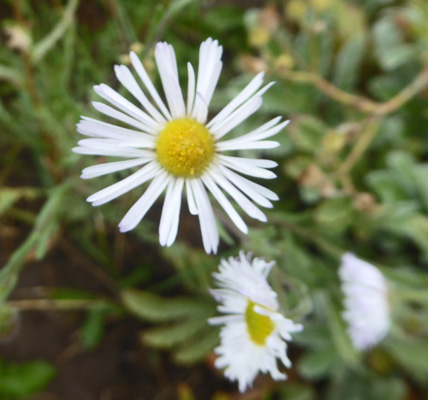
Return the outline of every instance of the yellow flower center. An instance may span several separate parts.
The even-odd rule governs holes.
[[[205,126],[191,119],[179,119],[168,122],[158,138],[156,144],[156,148],[157,158],[160,164],[168,171],[175,176],[182,177],[199,177],[212,159],[214,154],[214,138]]]
[[[247,307],[245,313],[245,320],[247,327],[248,332],[252,341],[258,345],[265,345],[266,339],[270,336],[274,329],[274,324],[268,316],[257,313],[254,309],[255,305],[266,309],[268,308],[256,303],[249,299]]]

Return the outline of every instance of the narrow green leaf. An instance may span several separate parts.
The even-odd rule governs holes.
[[[122,292],[122,300],[125,307],[131,312],[142,319],[154,322],[161,322],[170,321],[178,318],[190,316],[201,313],[206,309],[207,305],[206,301],[193,298],[176,297],[171,299],[161,297],[148,292],[139,291],[134,289],[130,289]]]
[[[351,36],[347,42],[343,45],[338,54],[335,68],[334,83],[339,87],[345,90],[354,90],[359,70],[364,53],[366,50],[366,36],[362,34],[354,36]]]
[[[46,37],[39,42],[34,45],[32,53],[32,59],[35,64],[39,62],[55,45],[62,37],[71,23],[73,22],[75,12],[77,8],[79,0],[69,0],[62,17],[59,22]]]
[[[88,349],[92,349],[96,347],[100,342],[104,334],[104,317],[106,313],[106,310],[101,308],[93,308],[88,312],[84,323],[81,329],[81,337],[84,347]]]
[[[303,355],[303,356],[299,361],[297,365],[298,370],[301,375],[306,379],[313,380],[319,379],[325,377],[329,372],[336,359],[336,355],[335,350],[332,344],[309,352]]]
[[[173,325],[157,327],[146,330],[142,335],[142,340],[148,345],[152,347],[165,349],[170,348],[182,342],[199,332],[200,330],[208,325],[207,319],[213,315],[208,315],[205,317],[194,317],[184,321],[181,321]]]
[[[173,357],[177,363],[187,365],[195,363],[205,358],[214,348],[219,342],[219,330],[213,327],[209,327],[204,333],[200,333],[197,339],[190,341],[182,346],[174,352]]]

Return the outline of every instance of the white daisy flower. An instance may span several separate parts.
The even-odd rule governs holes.
[[[345,308],[343,316],[349,327],[348,332],[356,349],[361,350],[368,350],[380,342],[387,334],[390,328],[391,323],[390,318],[390,309],[388,299],[388,290],[385,278],[376,267],[358,258],[351,253],[347,253],[342,256],[341,264],[339,270],[339,275],[342,281],[342,288],[345,298],[344,302]]]
[[[256,258],[252,261],[241,250],[239,258],[231,258],[221,261],[219,272],[212,275],[219,289],[211,289],[212,296],[219,302],[218,311],[227,315],[209,319],[209,323],[213,325],[224,324],[220,332],[221,344],[214,350],[219,357],[215,360],[215,366],[221,369],[225,368],[225,376],[232,381],[238,380],[239,390],[243,392],[250,386],[259,372],[268,373],[276,380],[285,380],[287,376],[279,371],[277,364],[277,358],[287,367],[291,367],[291,362],[287,356],[287,345],[286,340],[291,341],[291,333],[301,331],[303,327],[286,318],[278,312],[278,307],[277,295],[272,289],[267,281],[267,277],[274,262],[266,263],[263,259]]]
[[[269,208],[273,207],[271,201],[278,200],[277,194],[239,174],[257,178],[271,179],[277,176],[269,170],[278,164],[270,160],[238,157],[223,154],[229,150],[252,149],[267,149],[276,147],[280,144],[266,139],[276,134],[286,126],[288,121],[280,123],[281,117],[275,118],[241,137],[225,140],[224,136],[259,109],[262,103],[262,95],[273,83],[262,87],[263,73],[258,74],[233,100],[208,122],[208,108],[222,68],[222,46],[210,38],[201,44],[197,77],[192,66],[188,63],[188,85],[186,102],[181,91],[175,54],[172,46],[166,43],[157,43],[155,57],[166,99],[166,106],[156,90],[137,55],[131,51],[130,58],[134,69],[144,86],[143,90],[130,70],[125,65],[115,66],[115,73],[119,81],[139,103],[138,107],[107,85],[103,84],[94,87],[95,92],[111,105],[93,101],[96,110],[128,126],[124,127],[83,116],[77,127],[78,132],[91,138],[81,140],[73,151],[82,154],[118,157],[125,160],[96,165],[83,170],[82,179],[88,179],[136,167],[140,168],[124,179],[92,195],[87,199],[94,206],[102,205],[147,182],[152,181],[141,197],[131,208],[119,224],[120,232],[126,232],[135,228],[160,195],[166,191],[159,229],[160,244],[170,246],[175,240],[178,228],[182,194],[185,189],[189,212],[199,217],[204,247],[207,253],[216,252],[219,244],[219,236],[213,211],[208,195],[208,190],[242,232],[247,233],[248,227],[225,194],[229,195],[250,217],[266,222],[266,216],[255,204]]]

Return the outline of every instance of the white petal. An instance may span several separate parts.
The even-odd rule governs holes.
[[[264,207],[268,208],[272,208],[273,204],[267,199],[274,200],[274,201],[279,199],[277,195],[273,192],[266,188],[243,177],[223,166],[220,166],[220,170],[222,174],[244,193],[255,202]]]
[[[90,179],[104,175],[123,170],[141,165],[146,163],[152,160],[152,158],[138,158],[136,159],[128,160],[124,161],[112,162],[100,164],[93,166],[88,167],[82,170],[81,179]]]
[[[198,211],[199,220],[201,228],[202,237],[205,250],[208,254],[212,252],[216,254],[219,241],[219,236],[213,211],[206,191],[199,179],[194,179],[190,181],[196,204]]]
[[[99,149],[107,148],[105,149],[127,148],[131,147],[132,148],[154,148],[154,143],[152,139],[148,140],[144,139],[129,139],[125,140],[111,139],[106,139],[104,138],[100,139],[83,139],[78,141],[78,145],[84,147],[101,148]]]
[[[215,127],[224,120],[238,107],[250,98],[259,88],[263,82],[264,72],[260,72],[260,73],[256,75],[246,87],[225,107],[222,110],[222,111],[207,124],[207,128]]]
[[[225,135],[259,109],[262,103],[262,97],[253,97],[252,99],[245,103],[241,106],[215,127],[211,128],[210,131],[218,140]]]
[[[114,148],[116,149],[108,148],[99,149],[101,148],[81,147],[76,147],[72,149],[72,151],[79,154],[93,155],[102,156],[110,156],[128,158],[148,157],[152,155],[149,151],[132,148]]]
[[[133,51],[130,54],[131,61],[137,73],[152,97],[155,102],[163,113],[167,120],[171,120],[172,118],[170,113],[163,102],[154,86],[149,77],[142,63],[138,57]]]
[[[214,41],[210,38],[201,44],[200,48],[198,72],[196,91],[198,95],[195,100],[192,117],[201,123],[205,123],[208,113],[208,107],[221,72],[222,66],[221,60],[222,50],[222,46],[219,46],[217,40]]]
[[[209,175],[210,174],[206,174],[202,176],[202,180],[206,186],[216,199],[223,208],[234,223],[243,233],[248,234],[248,227],[240,216],[234,208],[230,202],[218,187]]]
[[[190,182],[190,180],[186,180],[186,192],[189,211],[192,215],[196,215],[198,214],[198,210],[196,205],[195,198],[193,193],[192,186]]]
[[[176,237],[178,229],[181,204],[181,200],[184,180],[181,178],[176,179],[168,185],[167,191],[163,207],[159,229],[160,244],[170,246],[174,241]]]
[[[260,143],[268,143],[266,142],[260,142],[260,140],[273,136],[280,132],[287,124],[288,126],[289,120],[282,123],[269,129],[258,129],[245,135],[226,141],[222,142],[218,145],[220,150],[223,149],[227,150],[233,149],[258,148],[257,145]],[[248,144],[255,145],[254,147],[248,147]],[[267,146],[262,148],[268,148]]]
[[[263,222],[267,221],[265,214],[259,209],[246,197],[240,192],[227,180],[217,171],[213,170],[211,173],[216,183],[222,187],[224,191],[228,193],[248,215],[254,218]]]
[[[87,201],[93,203],[94,207],[103,204],[104,204],[116,198],[149,180],[153,178],[158,174],[160,170],[160,166],[155,162],[151,162],[136,172],[124,179],[99,191],[88,197]]]
[[[144,107],[154,120],[153,122],[161,124],[167,123],[165,119],[159,112],[149,101],[135,79],[128,67],[123,65],[119,66],[115,65],[115,72],[118,79],[122,84],[140,103]]]
[[[139,108],[134,105],[106,84],[101,84],[93,87],[97,94],[121,110],[133,117],[142,122],[145,127],[144,130],[150,133],[154,134],[158,132],[158,124],[155,123],[152,118],[151,118]]]
[[[107,123],[90,118],[82,116],[82,120],[77,124],[77,128],[78,132],[86,136],[99,137],[111,138],[116,139],[141,139],[141,138],[149,140],[149,139],[154,140],[152,135],[131,129],[125,128],[115,125]]]
[[[119,228],[121,232],[126,232],[134,229],[143,218],[147,212],[151,207],[164,190],[172,178],[166,172],[162,172],[162,173],[154,178],[147,189],[137,202],[136,202],[126,214],[119,224]]]
[[[146,125],[143,124],[137,120],[103,103],[94,101],[93,100],[92,104],[95,109],[100,112],[112,118],[116,119],[134,127],[140,130],[144,130]]]
[[[219,151],[237,150],[252,149],[269,149],[279,147],[280,143],[273,141],[267,141],[245,142],[238,142],[234,141],[232,142],[226,141],[218,144],[217,147]]]
[[[174,51],[171,45],[164,43],[157,43],[155,51],[155,57],[165,95],[173,118],[180,118],[185,116],[185,107],[182,93],[179,82],[176,60]]]
[[[195,95],[195,74],[192,65],[189,63],[187,64],[188,68],[188,83],[187,104],[187,114],[189,117],[192,113]]]
[[[265,179],[272,179],[276,177],[274,173],[265,169],[255,166],[243,158],[233,157],[221,155],[219,157],[221,164],[226,166],[241,173],[248,175]]]

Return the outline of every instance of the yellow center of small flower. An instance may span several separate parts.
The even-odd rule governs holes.
[[[168,171],[175,176],[182,177],[199,177],[212,159],[214,154],[214,138],[205,126],[191,119],[179,119],[168,122],[158,138],[156,144],[156,152],[159,163]]]
[[[245,320],[247,327],[248,332],[251,339],[255,344],[260,345],[265,345],[266,339],[270,336],[274,329],[274,324],[268,316],[257,313],[254,309],[255,305],[266,309],[268,308],[256,303],[249,299],[247,307],[245,313]]]

